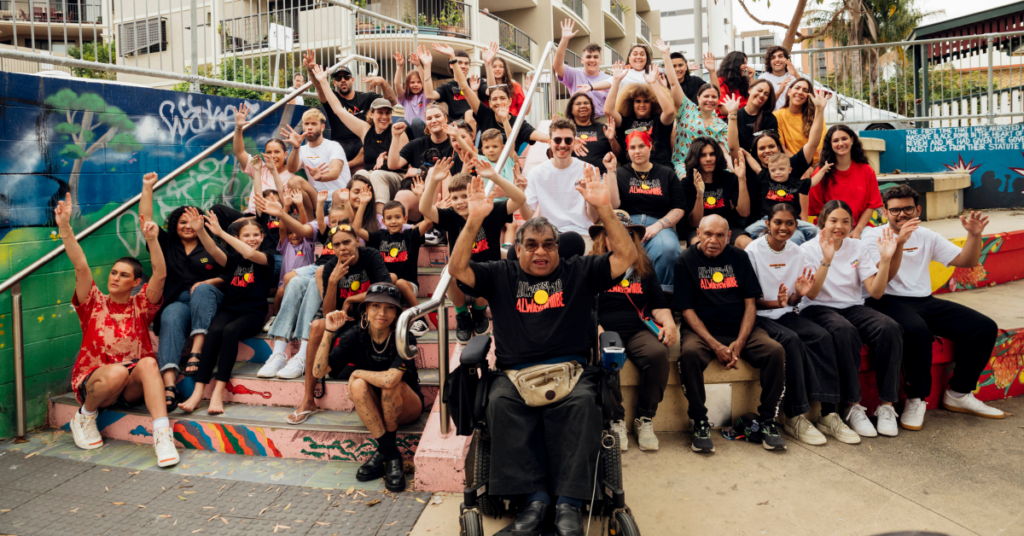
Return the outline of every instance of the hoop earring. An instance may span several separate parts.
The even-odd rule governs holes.
[[[368,318],[365,312],[361,317],[360,324],[361,329],[365,330],[368,329]]]

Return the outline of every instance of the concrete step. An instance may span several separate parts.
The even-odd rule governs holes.
[[[208,415],[202,406],[193,415],[177,410],[169,415],[177,445],[183,448],[254,456],[363,462],[375,452],[376,444],[354,411],[322,411],[310,416],[305,423],[293,427],[284,421],[293,408],[236,404],[225,404],[225,415]],[[103,437],[152,445],[152,420],[144,405],[129,409],[107,409],[100,413],[97,423]],[[68,430],[67,425],[79,407],[71,393],[49,399],[49,425]],[[398,445],[406,460],[413,459],[427,420],[426,412],[417,422],[398,428]]]

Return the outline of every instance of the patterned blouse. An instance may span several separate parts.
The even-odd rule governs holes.
[[[684,103],[679,109],[675,118],[676,124],[676,133],[673,148],[672,161],[676,175],[681,178],[687,176],[684,162],[690,146],[693,140],[698,137],[709,137],[721,143],[727,143],[727,123],[713,115],[712,125],[706,125],[702,118],[699,106],[684,96]]]

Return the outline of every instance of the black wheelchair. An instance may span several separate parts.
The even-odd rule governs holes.
[[[472,429],[472,438],[465,464],[466,483],[463,502],[460,506],[460,534],[464,536],[484,536],[482,515],[501,519],[507,511],[517,514],[521,505],[512,504],[506,507],[506,499],[489,495],[487,490],[491,463],[491,441],[485,417],[490,372],[486,358],[491,345],[490,336],[476,336],[463,349],[460,367],[453,374],[461,375],[462,387],[473,384],[463,391],[463,404],[452,412],[460,434],[468,435],[466,428]],[[585,527],[589,528],[588,516],[598,517],[598,522],[604,523],[603,534],[614,536],[639,536],[639,529],[625,500],[622,475],[621,454],[618,436],[610,431],[612,399],[608,391],[612,381],[616,381],[625,359],[622,349],[624,345],[617,333],[605,332],[599,338],[599,349],[591,359],[591,363],[601,366],[600,403],[603,408],[601,441],[592,500],[585,501],[580,513],[584,516]],[[541,536],[539,532],[513,532],[510,525],[498,533],[513,536]],[[450,402],[446,393],[445,402]]]

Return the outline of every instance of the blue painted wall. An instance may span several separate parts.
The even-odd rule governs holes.
[[[864,131],[861,136],[884,139],[887,146],[880,159],[880,173],[891,173],[897,169],[908,173],[958,171],[962,170],[970,173],[973,186],[965,191],[964,206],[970,209],[982,209],[1024,207],[1024,124],[1007,125],[886,131]]]
[[[114,84],[0,73],[0,282],[57,246],[59,241],[52,217],[55,200],[72,191],[81,213],[71,224],[80,231],[141,191],[141,175],[154,170],[163,176],[234,130],[234,112],[242,100],[189,94]],[[47,397],[64,392],[81,339],[79,323],[69,304],[74,290],[74,274],[66,257],[60,257],[23,282],[29,426],[44,424]],[[155,194],[155,214],[158,224],[176,207],[186,203],[206,208],[221,202],[239,207],[251,190],[251,180],[240,170],[228,144]],[[82,242],[98,285],[105,292],[106,274],[115,259],[129,254],[147,260],[144,241],[137,233],[137,207],[133,209]],[[0,437],[13,436],[15,428],[10,292],[0,295]],[[247,132],[246,139],[250,154],[270,140],[286,122],[295,126],[305,108],[288,105]],[[255,114],[270,105],[262,101],[248,101]]]

